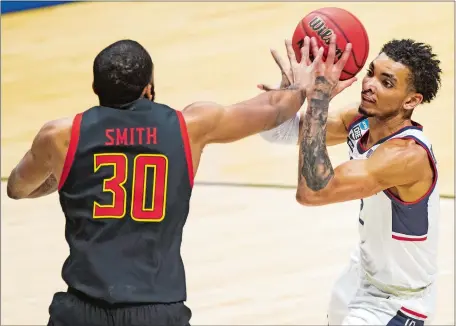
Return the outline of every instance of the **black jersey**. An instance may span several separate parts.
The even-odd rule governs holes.
[[[73,123],[72,134],[59,188],[60,203],[66,218],[66,239],[70,248],[70,254],[63,266],[62,275],[65,282],[71,287],[91,297],[113,303],[164,303],[186,301],[186,290],[185,273],[180,251],[183,228],[188,214],[193,182],[193,171],[187,131],[181,112],[145,99],[140,99],[122,108],[94,107],[76,116]]]

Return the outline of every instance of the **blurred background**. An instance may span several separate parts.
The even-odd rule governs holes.
[[[2,148],[1,175],[5,177],[27,148],[33,136],[45,121],[75,114],[97,104],[97,99],[91,89],[93,59],[100,50],[114,41],[124,38],[136,39],[149,50],[155,64],[157,101],[165,102],[178,110],[197,100],[211,100],[226,104],[240,101],[258,94],[257,83],[279,83],[280,74],[268,50],[275,47],[285,55],[284,39],[291,37],[298,22],[306,13],[320,7],[322,3],[197,3],[99,2],[95,3],[74,3],[2,16]],[[358,16],[365,26],[370,38],[369,62],[376,56],[382,44],[393,38],[412,38],[431,44],[442,62],[443,76],[441,89],[435,101],[414,111],[414,119],[424,125],[424,130],[433,143],[439,165],[442,194],[454,195],[454,28],[452,3],[389,3],[337,3]],[[271,146],[256,135],[243,141],[227,145],[213,146],[206,151],[196,180],[213,181],[294,185],[297,163],[295,147]],[[360,80],[333,100],[332,106],[346,105],[360,99]],[[347,160],[345,144],[332,149],[333,158],[338,161]],[[365,74],[363,69],[358,76]]]
[[[4,181],[29,147],[35,134],[46,121],[74,115],[98,103],[92,91],[92,63],[97,53],[112,42],[126,38],[138,41],[150,52],[155,65],[156,100],[180,110],[194,101],[205,100],[228,104],[252,97],[259,93],[257,83],[278,84],[281,76],[268,50],[275,47],[285,56],[284,38],[290,39],[299,20],[312,10],[326,6],[337,6],[348,10],[358,17],[366,28],[370,41],[370,52],[367,63],[374,59],[382,45],[391,39],[410,38],[430,44],[439,57],[443,71],[442,86],[434,101],[415,110],[413,118],[424,126],[425,133],[431,140],[438,164],[442,197],[454,198],[454,2],[349,2],[326,3],[308,2],[235,2],[227,3],[205,2],[71,2],[14,2],[2,1],[1,60],[1,176]],[[217,184],[267,185],[292,189],[296,185],[297,162],[297,146],[283,146],[266,143],[257,135],[235,143],[211,146],[205,150],[196,180],[198,185]],[[22,211],[21,204],[11,203],[2,194],[2,245],[5,232],[14,239],[14,232],[21,232],[20,223],[12,217]],[[364,68],[358,75],[359,80],[331,102],[331,106],[337,107],[359,101],[361,80],[365,73]],[[330,152],[334,165],[348,159],[346,144],[331,148]],[[23,317],[10,305],[8,324],[24,321]],[[14,277],[13,267],[20,263],[11,256],[5,256],[2,247],[2,259],[10,259],[9,276]],[[448,314],[440,322],[454,323],[454,305],[444,311]],[[213,214],[228,198],[211,198],[214,206]],[[448,218],[453,224],[454,201],[450,199]],[[244,195],[252,199],[261,192],[254,189]],[[58,204],[55,200],[51,210],[59,215]],[[5,275],[2,263],[2,283],[11,282]],[[55,235],[64,247],[63,233]],[[40,310],[50,302],[50,297],[46,296]],[[332,281],[339,270],[335,269],[327,281]],[[194,205],[191,211],[201,213],[201,208]],[[268,194],[273,197],[282,190],[277,189]],[[455,254],[448,253],[447,264]],[[62,216],[54,218],[64,225]],[[55,266],[59,269],[62,261],[58,260]],[[451,232],[445,241],[453,240]],[[448,249],[450,244],[446,242],[442,245]],[[14,300],[12,291],[8,300]],[[58,270],[53,272],[58,279]]]

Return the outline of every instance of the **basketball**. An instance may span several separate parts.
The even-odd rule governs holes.
[[[347,43],[351,43],[353,47],[349,58],[340,77],[340,80],[346,80],[355,76],[363,67],[366,62],[369,51],[369,41],[367,33],[363,25],[358,18],[351,13],[343,9],[332,7],[328,7],[313,11],[304,17],[298,24],[294,32],[292,39],[293,48],[296,55],[297,60],[301,61],[301,48],[303,44],[305,36],[311,37],[315,37],[319,48],[324,47],[323,61],[325,60],[328,50],[330,38],[332,34],[336,34],[337,38],[336,43],[336,60],[340,58],[344,50]],[[314,57],[310,54],[311,60]]]

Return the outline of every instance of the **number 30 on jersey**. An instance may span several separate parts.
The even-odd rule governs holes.
[[[93,212],[93,218],[123,218],[127,213],[127,208],[131,216],[135,221],[146,222],[158,222],[162,221],[165,215],[167,186],[168,160],[166,156],[154,154],[139,154],[134,158],[133,167],[133,178],[130,205],[132,207],[127,207],[127,191],[124,186],[127,180],[128,164],[129,163],[126,155],[121,153],[104,153],[94,155],[94,170],[95,174],[101,167],[109,166],[113,166],[113,177],[103,180],[103,192],[111,192],[113,200],[111,204],[101,204],[94,201]],[[146,194],[151,192],[146,191],[147,179],[149,173],[153,173],[152,207],[146,207]]]

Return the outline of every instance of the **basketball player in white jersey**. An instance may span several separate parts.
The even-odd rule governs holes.
[[[435,97],[440,85],[440,63],[429,45],[407,39],[390,41],[384,45],[378,55],[370,64],[362,83],[361,102],[357,105],[336,111],[328,110],[329,102],[336,92],[338,75],[333,65],[335,49],[332,41],[326,62],[321,63],[321,69],[312,87],[307,92],[307,109],[296,117],[261,135],[270,142],[299,144],[299,178],[296,196],[298,202],[306,206],[315,206],[360,199],[360,213],[356,218],[359,229],[360,241],[352,256],[348,267],[334,285],[328,311],[328,325],[370,325],[419,326],[429,323],[435,310],[435,282],[437,271],[436,261],[439,212],[438,174],[431,144],[424,134],[422,126],[411,119],[414,109],[422,103],[430,103]],[[340,143],[347,141],[350,160],[336,167],[332,166],[326,146]],[[276,58],[284,76],[282,85],[293,79],[281,60]],[[311,42],[314,52],[317,44],[313,38]],[[270,88],[259,85],[266,90]]]

